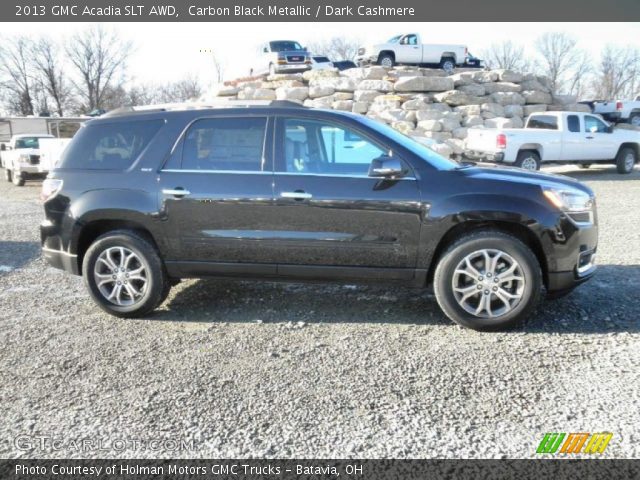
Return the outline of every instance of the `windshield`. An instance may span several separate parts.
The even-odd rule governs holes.
[[[365,117],[359,118],[359,121],[381,134],[389,138],[426,161],[439,170],[449,170],[454,169],[460,166],[458,163],[448,159],[438,154],[432,150],[409,137],[402,134],[389,126]]]
[[[270,42],[271,52],[279,52],[290,51],[303,50],[302,46],[298,42],[292,41],[274,41]]]
[[[15,146],[16,149],[30,149],[28,148],[39,149],[39,139],[44,137],[21,137],[23,138],[16,139]],[[48,138],[47,136],[43,138]]]
[[[403,35],[397,35],[388,40],[387,43],[397,43],[401,37]]]

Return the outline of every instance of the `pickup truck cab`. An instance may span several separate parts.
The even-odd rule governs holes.
[[[359,48],[356,61],[359,65],[376,64],[386,67],[392,67],[397,64],[418,65],[437,65],[448,71],[453,69],[457,66],[461,66],[465,63],[468,51],[466,46],[462,45],[430,44],[424,44],[419,34],[415,33],[408,33],[394,36],[385,43],[363,47]]]
[[[39,134],[21,134],[12,136],[9,142],[0,146],[0,156],[2,165],[5,170],[5,178],[8,182],[12,182],[17,186],[23,186],[27,179],[46,177],[48,170],[42,168],[40,164],[40,156],[39,143],[40,139],[46,139],[54,138],[53,135]]]
[[[616,164],[619,173],[630,173],[638,160],[640,148],[640,132],[613,128],[598,116],[580,112],[544,112],[530,115],[523,129],[498,129],[470,128],[466,142],[467,156],[474,158],[510,164],[530,170],[538,170],[543,162],[579,163],[584,168],[595,162]]]
[[[592,112],[599,114],[609,121],[616,123],[625,122],[635,126],[640,126],[640,95],[633,100],[596,101],[592,103]]]
[[[260,52],[254,66],[251,69],[250,74],[255,75],[267,73],[271,75],[278,73],[288,73],[303,72],[312,69],[312,61],[309,53],[299,42],[291,40],[275,40],[267,42],[260,47]]]

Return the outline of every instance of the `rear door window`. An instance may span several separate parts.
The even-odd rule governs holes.
[[[120,122],[108,124],[89,124],[79,130],[74,139],[65,150],[59,168],[109,170],[125,170],[132,165],[164,123],[163,119],[151,121],[138,121]]]

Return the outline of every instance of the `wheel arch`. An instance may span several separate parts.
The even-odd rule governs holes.
[[[621,144],[616,154],[616,157],[620,154],[621,150],[625,148],[630,148],[634,150],[636,154],[636,160],[637,162],[640,157],[640,144],[638,143],[630,142],[626,142]]]
[[[432,283],[437,265],[449,246],[459,239],[461,236],[466,235],[472,232],[485,231],[497,231],[503,233],[509,234],[517,238],[531,249],[538,261],[543,274],[544,287],[548,287],[548,268],[547,259],[540,239],[528,228],[524,225],[514,222],[499,220],[469,220],[457,224],[450,228],[440,240],[436,247],[433,255],[430,261],[427,273],[427,285]]]
[[[457,65],[457,55],[454,53],[456,52],[443,52],[441,55],[440,63],[446,59],[452,59]]]
[[[382,50],[379,52],[378,59],[378,63],[380,63],[381,59],[384,55],[389,55],[394,59],[394,63],[395,61],[396,56],[394,51],[392,50]]]
[[[542,145],[537,143],[525,143],[520,146],[517,152],[517,154],[527,151],[532,151],[538,154],[539,157],[541,161],[543,160],[543,156],[544,150]]]

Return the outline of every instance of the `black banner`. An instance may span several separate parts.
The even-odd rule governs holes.
[[[589,459],[561,460],[552,459],[536,460],[216,460],[212,459],[182,460],[4,460],[0,461],[0,476],[3,480],[34,479],[94,479],[98,480],[153,479],[235,479],[239,480],[268,479],[288,480],[313,479],[338,479],[385,480],[389,479],[418,480],[430,479],[435,480],[455,478],[461,480],[497,479],[518,480],[539,478],[556,480],[571,479],[620,479],[631,480],[640,477],[640,460],[593,460]]]
[[[582,0],[545,0],[525,1],[503,0],[354,0],[335,2],[324,0],[163,0],[156,1],[128,0],[5,0],[0,3],[0,18],[4,21],[112,22],[141,21],[161,22],[165,21],[196,22],[246,22],[273,21],[286,22],[329,22],[445,21],[466,22],[495,21],[600,21],[640,21],[640,0],[609,0],[598,2],[586,2]]]

